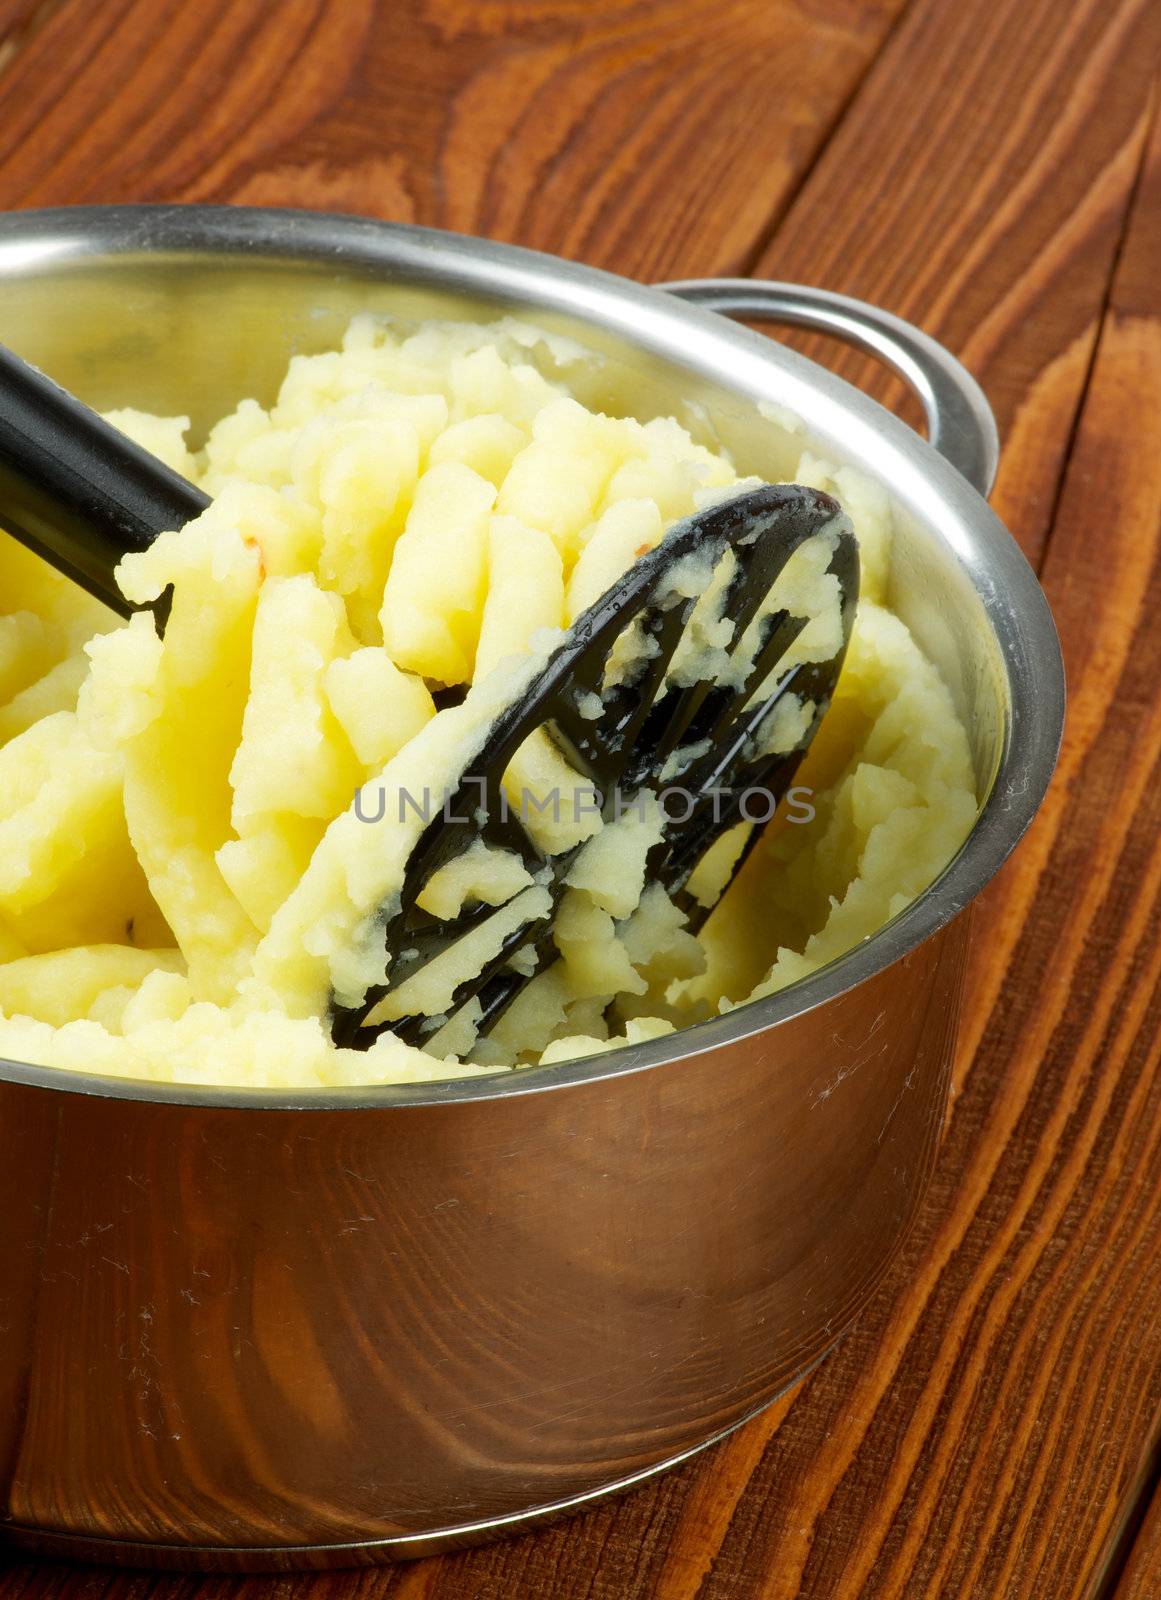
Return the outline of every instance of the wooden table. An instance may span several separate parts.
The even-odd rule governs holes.
[[[1040,571],[1063,632],[1072,703],[1060,774],[1037,825],[982,907],[946,1138],[929,1198],[893,1272],[840,1350],[786,1399],[705,1457],[618,1503],[530,1538],[391,1571],[283,1580],[157,1579],[24,1564],[0,1568],[2,1596],[455,1600],[459,1597],[808,1597],[1161,1595],[1161,1502],[1154,1497],[1161,1429],[1161,987],[1161,126],[1155,116],[1161,5],[1140,0],[382,0],[0,0],[0,206],[142,199],[219,200],[345,209],[518,240],[649,280],[705,273],[762,273],[854,292],[917,320],[956,350],[985,384],[999,415],[1006,453],[994,503]],[[897,405],[898,389],[842,355],[837,365]]]

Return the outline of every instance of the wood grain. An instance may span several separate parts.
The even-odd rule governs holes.
[[[916,321],[954,349],[983,383],[999,419],[1005,450],[994,502],[1033,560],[1042,551],[1051,522],[1057,486],[1095,346],[1103,300],[1134,175],[1139,168],[1161,38],[1161,13],[1153,0],[1006,0],[984,5],[952,0],[925,0],[911,8],[755,269],[756,273],[842,288]],[[902,389],[854,354],[840,356],[818,340],[792,341],[900,407]],[[918,408],[901,407],[915,421]]]
[[[1116,1588],[1116,1600],[1155,1600],[1161,1589],[1161,1493],[1154,1498],[1132,1547]]]
[[[0,74],[8,67],[19,53],[47,23],[63,0],[0,0]]]
[[[11,66],[0,93],[6,130],[0,162],[0,197],[8,207],[119,200],[219,200],[343,209],[509,238],[648,277],[734,270],[752,253],[768,220],[803,175],[901,8],[902,0],[863,0],[820,7],[789,0],[539,0],[533,5],[451,0],[344,0],[340,5],[311,0],[67,0]]]
[[[1155,131],[1145,165],[1160,12],[1147,0],[912,0],[910,7],[839,0],[717,5],[435,0],[407,6],[66,1],[12,59],[0,87],[5,106],[0,202],[11,205],[117,198],[222,198],[355,209],[510,237],[650,278],[752,267],[862,294],[919,319],[965,355],[996,401],[1007,441],[998,505],[1042,570],[1064,637],[1073,700],[1060,778],[1043,815],[981,915],[952,1114],[929,1201],[886,1285],[838,1353],[792,1395],[712,1454],[621,1502],[533,1537],[398,1571],[262,1582],[118,1577],[20,1563],[0,1575],[4,1597],[404,1597],[408,1600],[569,1596],[716,1600],[782,1596],[1078,1596],[1116,1523],[1161,1402],[1161,1131],[1159,941],[1159,529],[1161,525],[1161,140]],[[1120,1582],[1127,1600],[1159,1593],[1156,1512],[1139,1533]]]

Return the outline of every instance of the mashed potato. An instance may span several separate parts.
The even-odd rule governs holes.
[[[551,852],[583,842],[553,932],[560,958],[531,982],[488,1038],[477,1038],[472,1009],[444,1015],[466,956],[434,962],[389,1000],[383,1016],[421,1012],[431,1019],[428,1047],[415,1050],[387,1032],[365,1053],[334,1048],[324,1022],[330,999],[354,1006],[386,974],[380,914],[394,904],[421,821],[382,801],[403,791],[442,797],[477,750],[497,709],[535,675],[554,639],[676,520],[743,486],[729,460],[699,445],[671,418],[642,423],[589,412],[531,359],[536,333],[516,324],[426,326],[408,336],[360,319],[337,352],[295,359],[270,411],[247,399],[192,453],[185,420],[118,411],[111,420],[215,497],[199,521],[124,562],[118,577],[127,599],[143,606],[172,586],[172,614],[163,640],[147,610],[125,624],[0,534],[0,1054],[15,1060],[151,1080],[281,1087],[421,1081],[557,1060],[644,1040],[787,985],[870,936],[935,878],[967,835],[977,811],[967,740],[943,682],[885,602],[890,518],[883,493],[856,475],[804,456],[796,480],[833,491],[850,512],[860,541],[864,591],[839,692],[788,801],[697,938],[643,867],[660,822],[647,806],[605,826],[595,815],[530,818],[537,840]],[[480,845],[430,881],[423,904],[444,917],[475,901],[498,908],[474,936],[476,971],[506,931],[545,914],[548,891],[516,858]],[[811,619],[795,648],[805,660],[833,651],[838,599],[822,537],[803,547],[783,578],[782,602]],[[512,793],[544,794],[573,774],[542,734],[521,750],[506,780]],[[734,837],[705,863],[694,886],[709,905],[737,855]],[[792,707],[764,737],[789,749],[806,712]]]

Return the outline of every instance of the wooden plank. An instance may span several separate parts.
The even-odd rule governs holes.
[[[865,1371],[842,1353],[796,1403],[749,1485],[702,1594],[1076,1594],[1118,1511],[1121,1481],[1130,1479],[1161,1395],[1161,1328],[1154,1312],[1161,1292],[1161,1009],[1158,878],[1161,648],[1151,609],[1161,600],[1161,294],[1155,273],[1161,173],[1161,135],[1155,139],[1105,324],[1044,573],[1065,643],[1072,702],[1060,780],[1009,878],[1004,920],[1020,932],[1011,954],[1001,946],[1002,986],[978,1036],[977,1064],[954,1107],[931,1202],[907,1251],[889,1317],[863,1323]],[[761,1570],[767,1582],[748,1591],[741,1575]]]
[[[985,386],[999,418],[1005,453],[994,503],[1033,560],[1043,551],[1059,480],[1099,326],[1103,297],[1145,134],[1149,90],[1161,45],[1161,11],[1154,0],[1001,0],[985,5],[926,0],[909,11],[755,270],[758,274],[806,281],[860,295],[918,322],[957,351]],[[861,357],[837,355],[817,340],[791,340],[899,407],[902,389]]]
[[[216,200],[345,209],[512,239],[644,276],[734,270],[751,254],[769,221],[803,175],[896,16],[903,0],[867,0],[818,8],[781,0],[619,0],[590,7],[554,0],[527,7],[497,3],[282,0],[67,0],[0,82],[5,134],[0,162],[0,202],[8,206],[151,199]]]
[[[1118,1511],[1119,1484],[1135,1463],[1157,1403],[1161,1373],[1161,1331],[1153,1314],[1161,1290],[1158,873],[1161,656],[1150,609],[1161,599],[1158,541],[1161,536],[1161,303],[1155,269],[1161,176],[1161,138],[1155,140],[1116,283],[1044,573],[1064,637],[1073,700],[1060,783],[1010,875],[994,948],[996,998],[967,1033],[979,1045],[975,1070],[961,1083],[931,1199],[895,1280],[849,1346],[804,1389],[750,1480],[700,1595],[1074,1594]]]
[[[280,1584],[301,1595],[646,1597],[944,1593],[1069,1595],[1115,1513],[1120,1470],[1155,1393],[1158,1358],[1144,1315],[1156,1290],[1157,1111],[1154,887],[1157,785],[1146,766],[1155,744],[1156,635],[1138,628],[1159,510],[1146,459],[1159,409],[1141,401],[1156,373],[1147,201],[1157,215],[1155,161],[1124,257],[1046,573],[1064,625],[1075,699],[1062,785],[1009,876],[979,967],[956,1104],[930,1203],[882,1294],[836,1356],[791,1398],[707,1459],[618,1504],[534,1538],[396,1572]],[[875,143],[938,162],[957,137],[966,147],[942,181],[969,208],[978,178],[1012,190],[1046,142],[1057,152],[1022,214],[976,267],[995,305],[1019,307],[988,340],[986,381],[1003,396],[1028,478],[1005,489],[1005,506],[1031,550],[1042,546],[1142,135],[1151,10],[1131,3],[1045,7],[976,6],[957,61],[965,90],[944,78],[945,97],[924,98],[925,75],[935,71],[958,8],[915,0],[904,31],[912,46],[873,74],[840,135],[848,153],[819,190],[812,179],[786,221],[806,276],[812,207],[820,261],[834,229],[847,228],[848,244],[814,280],[859,290],[858,209],[869,231],[894,190],[846,184],[847,165]],[[451,3],[429,7],[433,33],[406,58],[418,80],[399,102],[412,116],[375,125],[378,147],[319,77],[344,63],[361,116],[371,96],[358,48],[298,46],[304,75],[277,113],[264,107],[261,67],[246,63],[255,121],[248,125],[242,96],[212,110],[205,130],[165,113],[172,150],[107,102],[110,54],[96,75],[69,45],[98,133],[76,158],[43,99],[52,150],[0,160],[0,197],[107,198],[135,192],[293,200],[413,209],[421,221],[448,221],[462,210],[479,225],[654,276],[729,266],[753,229],[711,209],[663,244],[656,216],[633,231],[642,198],[576,219],[575,204],[605,155],[580,113],[556,170],[508,107],[506,142],[481,115],[488,156],[435,139],[442,56],[467,37],[478,55],[511,8],[479,7],[482,24]],[[3,1574],[7,1596],[178,1593],[216,1597],[223,1583],[104,1577],[22,1565]],[[903,234],[878,297],[902,306],[957,213],[953,204],[930,232]],[[513,33],[506,86],[513,102],[546,104],[535,20]],[[106,4],[140,29],[157,22],[187,42],[172,8]],[[138,119],[146,117],[148,69],[121,58]],[[516,208],[515,193],[549,186],[556,171],[556,209]],[[988,153],[1016,124],[1026,130],[993,174]],[[91,16],[69,6],[92,51],[104,49]],[[976,111],[991,66],[1009,86]],[[784,130],[794,115],[771,99],[763,114]],[[954,339],[959,297],[934,319]],[[292,38],[308,7],[278,8]],[[217,35],[222,7],[191,6]],[[228,1585],[231,1595],[269,1595],[267,1583]],[[76,140],[88,138],[83,116],[60,114]],[[201,69],[224,59],[221,39],[197,59]],[[1039,289],[1037,318],[1021,285],[1030,272]],[[970,272],[956,293],[982,305]],[[51,77],[67,40],[36,69]],[[1132,450],[1123,416],[1140,421]],[[253,7],[251,46],[265,38]]]

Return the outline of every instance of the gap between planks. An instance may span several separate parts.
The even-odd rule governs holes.
[[[1053,543],[1060,507],[1100,352],[1108,319],[1116,313],[1114,298],[1119,271],[1158,126],[1158,112],[1161,99],[1161,74],[1155,79],[1146,111],[1144,132],[1133,178],[1128,190],[1104,291],[1095,319],[1096,335],[1091,344],[1083,378],[1078,390],[1076,407],[1073,413],[1047,524],[1048,532],[1034,566],[1039,576],[1044,572]]]
[[[811,159],[796,176],[774,203],[769,217],[758,233],[739,268],[739,276],[754,277],[762,259],[775,240],[785,220],[832,142],[841,131],[849,113],[857,102],[864,86],[890,44],[908,20],[919,0],[905,0],[884,33],[877,48],[868,58],[862,70],[852,81],[822,133]]]

